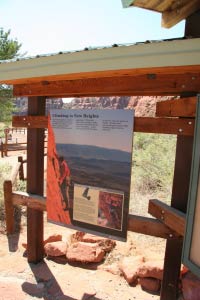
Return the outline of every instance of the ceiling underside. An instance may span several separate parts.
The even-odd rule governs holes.
[[[166,28],[169,28],[175,25],[179,22],[185,19],[197,11],[200,10],[200,1],[198,0],[122,0],[122,3],[125,8],[132,6],[138,7],[158,12],[162,14],[162,26]]]

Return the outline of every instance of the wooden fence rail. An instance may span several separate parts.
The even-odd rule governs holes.
[[[20,205],[40,211],[47,211],[46,202],[46,197],[41,196],[23,192],[13,191],[13,187],[15,183],[18,176],[20,180],[25,180],[24,176],[23,165],[26,161],[20,156],[18,158],[18,162],[11,172],[11,180],[4,181],[4,196],[6,216],[6,224],[7,234],[11,234],[15,232],[14,211],[14,207]],[[134,232],[161,238],[168,239],[177,239],[181,238],[184,234],[184,230],[177,229],[177,231],[171,226],[164,219],[160,218],[160,220],[146,217],[142,216],[133,215],[129,214],[128,219],[128,230]],[[173,210],[170,206],[165,205],[165,212],[168,213],[168,218],[173,217],[173,221],[176,217],[176,210]],[[184,228],[185,222],[185,216],[183,213],[179,215],[179,224],[182,224],[178,227]],[[149,210],[152,214],[152,200],[150,200],[149,205]],[[153,204],[156,201],[157,208],[160,204],[159,200],[154,200]]]

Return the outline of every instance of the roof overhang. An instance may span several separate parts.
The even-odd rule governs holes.
[[[169,28],[173,26],[182,20],[185,19],[195,12],[200,9],[200,1],[198,0],[184,0],[180,1],[168,0],[150,0],[152,1],[146,0],[122,0],[122,3],[123,7],[128,8],[126,7],[134,6],[154,11],[162,13],[162,26],[168,28]]]
[[[106,48],[93,50],[81,51],[28,59],[23,59],[18,61],[4,62],[0,63],[0,83],[11,84],[24,84],[42,81],[67,80],[73,80],[87,78],[110,77],[143,74],[156,72],[173,73],[179,72],[179,69],[183,68],[188,71],[195,68],[199,71],[200,67],[200,38],[195,39],[186,39],[145,43],[140,43],[135,45]]]
[[[116,95],[179,95],[185,93],[195,94],[200,92],[200,38],[195,39],[187,39],[157,42],[142,43],[129,46],[123,46],[67,53],[8,62],[2,62],[0,65],[0,83],[11,84],[14,86],[14,96],[34,96],[57,97],[107,96]]]

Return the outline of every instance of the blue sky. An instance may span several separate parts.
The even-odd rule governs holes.
[[[6,30],[11,29],[11,36],[22,43],[21,54],[26,52],[26,56],[41,54],[55,53],[60,51],[77,50],[87,47],[104,46],[108,46],[115,43],[122,44],[146,41],[147,40],[156,40],[180,37],[184,36],[184,21],[170,29],[165,29],[161,27],[161,14],[137,8],[123,8],[120,0],[33,0],[0,0],[0,26]]]

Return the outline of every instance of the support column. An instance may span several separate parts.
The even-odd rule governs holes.
[[[188,197],[190,180],[190,174],[192,158],[193,138],[194,137],[178,136],[177,139],[176,157],[175,166],[172,196],[171,206],[185,213],[187,208]],[[176,240],[167,240],[165,255],[164,272],[163,282],[161,292],[161,300],[176,300],[178,291],[178,283],[180,272],[182,252],[182,241]],[[185,29],[185,37],[200,37],[200,28],[199,24],[200,18],[200,10],[189,16],[186,20]],[[186,94],[181,96],[190,96],[190,92]]]
[[[185,28],[185,37],[192,37],[199,38],[200,36],[200,25],[199,27],[200,21],[200,9],[193,14],[188,17],[186,21]]]
[[[44,182],[44,129],[37,129],[31,128],[27,130],[27,192],[43,196]],[[27,208],[27,244],[28,262],[36,263],[42,260],[44,256],[43,239],[43,212],[29,208]],[[45,105],[46,101],[45,97],[30,97],[28,100],[28,115],[45,115]]]
[[[185,213],[186,212],[188,197],[190,178],[190,174],[192,158],[193,137],[182,136],[178,136],[177,139],[176,155],[174,175],[172,194],[171,206]],[[161,300],[176,300],[178,292],[178,284],[180,272],[182,251],[182,240],[176,239],[178,240],[167,240],[166,245],[163,280],[161,292]]]

